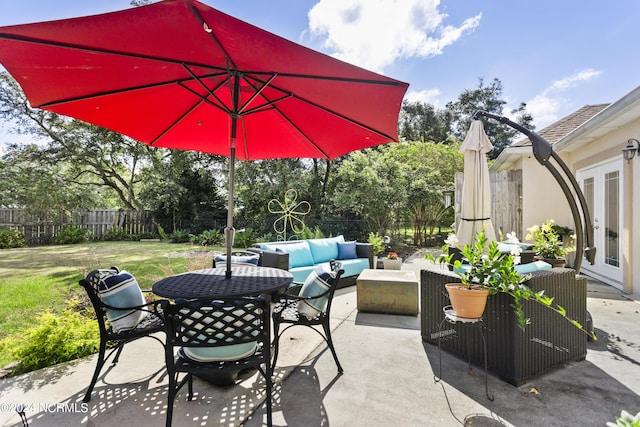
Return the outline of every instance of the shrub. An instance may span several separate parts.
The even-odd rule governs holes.
[[[25,246],[25,239],[24,235],[21,231],[7,227],[3,226],[0,229],[0,249],[19,248]]]
[[[145,232],[134,235],[131,236],[132,239],[138,241],[145,239],[159,239],[159,235],[155,233],[151,232]]]
[[[129,234],[119,227],[112,227],[104,234],[103,239],[105,241],[121,241],[126,240],[130,238]]]
[[[77,225],[72,224],[70,225],[64,225],[53,239],[53,244],[61,245],[64,244],[71,244],[80,243],[88,241],[88,237],[90,233],[90,231]]]
[[[172,233],[168,235],[169,240],[174,243],[185,243],[190,241],[190,234],[188,230],[177,230]]]
[[[222,232],[218,230],[205,230],[198,235],[191,235],[191,241],[192,243],[204,246],[208,246],[219,245],[224,243],[224,236]]]
[[[234,241],[234,247],[239,248],[247,248],[253,245],[256,241],[257,237],[255,233],[252,229],[241,229],[243,230],[236,231]]]
[[[88,320],[86,315],[69,307],[59,315],[47,311],[34,320],[34,325],[25,331],[10,336],[0,341],[0,351],[6,354],[10,354],[12,359],[19,362],[12,372],[13,376],[90,355],[98,351],[99,345],[99,334],[97,322]]]
[[[318,226],[317,226],[312,230],[306,226],[303,231],[299,234],[299,239],[302,240],[324,238],[325,236],[324,234]]]

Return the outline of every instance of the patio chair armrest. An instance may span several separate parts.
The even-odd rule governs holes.
[[[284,270],[289,270],[289,254],[284,252],[279,252],[257,248],[249,248],[246,250],[260,254],[259,266],[266,267],[276,268]]]
[[[321,293],[317,295],[309,296],[300,296],[299,293],[302,287],[302,284],[296,284],[288,288],[284,292],[274,296],[274,302],[285,301],[289,302],[291,301],[295,301],[310,300],[319,298],[325,296],[331,292],[331,289],[328,289]]]
[[[364,243],[356,242],[356,254],[358,258],[367,258],[369,261],[369,268],[372,269],[374,268],[373,261],[374,254],[373,251],[373,245],[369,243]]]
[[[105,309],[114,310],[132,310],[143,311],[158,317],[161,319],[165,319],[162,314],[161,303],[162,300],[156,300],[141,305],[122,307],[115,307],[107,304],[103,302],[101,304]]]

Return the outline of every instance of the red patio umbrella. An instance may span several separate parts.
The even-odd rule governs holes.
[[[121,133],[152,146],[190,150],[230,156],[227,251],[229,256],[233,233],[233,174],[235,157],[246,160],[278,158],[335,158],[351,151],[397,140],[397,116],[408,84],[362,69],[306,48],[220,12],[196,0],[167,0],[158,3],[111,13],[49,22],[0,27],[0,62],[20,84],[32,106],[83,120]],[[227,275],[230,276],[230,259],[227,255]]]

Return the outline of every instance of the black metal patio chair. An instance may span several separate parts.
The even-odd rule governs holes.
[[[339,373],[344,371],[338,359],[331,336],[330,323],[330,312],[333,298],[341,276],[344,272],[340,263],[336,261],[330,261],[330,271],[319,267],[310,274],[304,284],[297,284],[288,288],[285,293],[279,295],[274,298],[275,304],[273,309],[274,349],[273,366],[275,367],[278,355],[280,338],[285,331],[294,326],[300,325],[309,327],[323,337],[331,351]],[[315,326],[322,326],[323,332],[315,328]],[[280,326],[287,325],[280,332]]]
[[[79,283],[85,290],[94,309],[99,326],[100,338],[99,354],[95,370],[83,402],[90,402],[92,392],[101,371],[109,357],[115,352],[112,364],[117,365],[121,353],[126,343],[145,337],[153,338],[164,346],[164,342],[158,337],[151,334],[165,331],[162,315],[159,309],[159,301],[141,304],[112,306],[104,302],[100,295],[106,290],[105,277],[116,277],[121,273],[116,266],[109,270],[95,270],[89,273],[85,279],[81,279]],[[135,317],[136,324],[132,326],[130,318]],[[107,355],[107,348],[114,345]],[[130,323],[123,326],[122,321]],[[120,298],[121,303],[127,298]],[[114,315],[121,321],[114,320]],[[131,286],[138,286],[137,282]]]
[[[166,425],[171,426],[173,415],[173,403],[180,389],[188,383],[188,401],[193,399],[193,375],[206,379],[218,378],[241,371],[254,368],[258,370],[264,378],[266,387],[267,425],[272,426],[272,366],[270,362],[270,300],[260,297],[236,297],[238,298],[198,299],[175,303],[163,300],[162,307],[165,317],[167,340],[165,354],[169,385]],[[181,379],[181,374],[187,374]]]

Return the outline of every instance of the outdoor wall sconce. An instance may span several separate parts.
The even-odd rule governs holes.
[[[640,153],[640,142],[636,139],[628,139],[626,147],[622,149],[624,159],[629,163],[634,157],[637,151],[638,152]],[[634,146],[634,142],[637,146],[637,148],[635,147]]]

